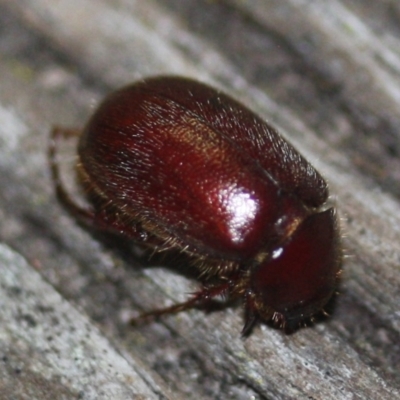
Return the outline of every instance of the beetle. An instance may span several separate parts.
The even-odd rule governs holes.
[[[335,208],[327,206],[328,184],[309,162],[269,124],[231,97],[205,84],[186,78],[171,76],[163,76],[145,79],[113,92],[101,103],[79,135],[77,167],[81,181],[93,202],[87,208],[77,205],[62,184],[56,157],[57,139],[71,134],[71,130],[60,128],[53,129],[49,148],[52,174],[58,196],[71,212],[93,227],[117,232],[157,251],[178,250],[193,260],[189,268],[196,268],[203,279],[202,287],[188,301],[143,314],[141,318],[176,312],[204,304],[217,296],[244,299],[245,323],[242,333],[248,335],[258,320],[269,321],[281,328],[292,327],[322,311],[336,289],[341,266],[341,250],[338,220]]]

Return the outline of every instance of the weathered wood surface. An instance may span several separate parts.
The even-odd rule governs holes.
[[[396,0],[375,2],[371,0],[291,0],[215,1],[183,0],[151,1],[115,0],[0,0],[0,260],[2,271],[0,275],[0,399],[123,399],[134,398],[207,399],[400,399],[400,145],[400,3]],[[46,159],[47,136],[52,125],[81,126],[96,103],[106,92],[141,77],[168,73],[181,74],[211,82],[236,96],[265,118],[275,123],[327,178],[341,215],[346,253],[342,283],[332,318],[288,336],[262,324],[246,341],[239,338],[242,321],[240,306],[207,315],[196,310],[135,329],[126,326],[127,318],[139,310],[183,299],[197,285],[171,269],[141,267],[128,252],[79,227],[58,203],[53,192]]]

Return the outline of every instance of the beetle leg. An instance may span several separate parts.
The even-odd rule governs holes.
[[[224,282],[222,284],[210,287],[205,286],[198,292],[193,294],[193,297],[186,301],[181,303],[178,303],[166,308],[152,310],[141,314],[137,317],[131,319],[130,322],[131,325],[136,326],[148,319],[154,319],[164,315],[174,314],[193,308],[198,308],[204,306],[208,302],[210,302],[213,298],[218,296],[223,295],[229,290],[230,286],[229,282]]]
[[[254,327],[260,319],[258,314],[252,309],[247,308],[246,310],[245,308],[245,324],[242,330],[241,334],[242,338],[244,338],[248,337],[251,333]]]
[[[254,297],[251,292],[252,291],[247,291],[247,292],[244,297],[245,305],[244,310],[245,308],[245,324],[242,330],[241,334],[242,338],[245,338],[249,336],[257,322],[260,320],[260,316],[256,310],[255,302],[254,301]]]

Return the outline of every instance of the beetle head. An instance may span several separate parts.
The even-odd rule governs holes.
[[[259,318],[272,321],[282,327],[296,327],[300,321],[316,314],[327,303],[336,287],[338,275],[340,270],[341,256],[340,247],[338,241],[339,234],[336,216],[333,208],[325,211],[309,215],[286,241],[271,251],[269,256],[264,261],[253,267],[250,276],[250,294],[246,299],[247,322],[243,332],[247,334],[255,320]]]

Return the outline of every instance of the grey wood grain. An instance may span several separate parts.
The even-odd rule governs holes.
[[[154,399],[159,397],[156,393],[159,389],[154,381],[146,382],[142,377],[145,373],[145,368],[133,360],[122,358],[87,317],[76,310],[42,279],[38,273],[19,255],[4,245],[0,245],[0,261],[2,268],[0,296],[2,308],[1,319],[2,332],[1,337],[2,368],[0,376],[1,398],[7,399],[22,398],[59,399],[84,398],[89,399]],[[147,379],[152,375],[148,374]]]
[[[400,8],[397,1],[301,0],[208,1],[176,0],[161,1],[51,0],[0,1],[0,241],[4,243],[2,261],[0,301],[3,310],[0,329],[1,349],[0,398],[134,398],[135,394],[150,398],[223,399],[389,399],[400,398],[400,227]],[[273,123],[306,155],[328,180],[341,217],[345,254],[343,277],[332,318],[288,335],[261,324],[246,341],[239,338],[243,320],[240,306],[208,314],[195,310],[134,329],[125,323],[139,311],[182,300],[197,284],[172,268],[146,265],[135,257],[128,243],[117,243],[81,228],[60,206],[53,192],[46,157],[49,130],[54,124],[81,127],[95,105],[108,91],[141,77],[169,73],[195,77],[226,90]],[[85,348],[81,360],[96,366],[94,375],[78,376],[83,369],[66,349]],[[9,276],[19,277],[20,299],[7,293]],[[57,338],[54,349],[66,371],[55,364],[52,352],[44,353],[50,337]],[[59,325],[52,324],[47,313],[36,311],[35,304],[53,308],[50,316],[58,316]],[[114,396],[102,390],[108,383],[117,389]],[[67,148],[62,160],[72,164],[73,157]],[[69,186],[74,190],[70,174],[64,174]]]

